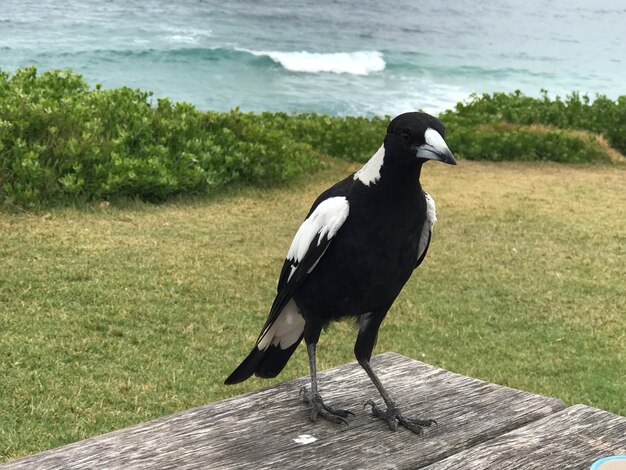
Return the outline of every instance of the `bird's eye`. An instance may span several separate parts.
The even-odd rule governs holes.
[[[411,139],[411,136],[408,130],[409,129],[402,129],[401,134],[402,138],[404,143],[409,143]]]

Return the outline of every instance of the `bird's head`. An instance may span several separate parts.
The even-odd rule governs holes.
[[[392,150],[396,157],[405,160],[417,160],[423,162],[430,160],[435,160],[454,165],[457,163],[444,138],[445,129],[441,121],[431,115],[421,112],[408,112],[400,115],[393,119],[388,126],[385,141],[385,149],[388,151]]]

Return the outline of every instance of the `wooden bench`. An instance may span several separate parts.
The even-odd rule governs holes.
[[[306,377],[120,430],[1,465],[0,470],[35,469],[252,469],[270,468],[325,469],[410,469],[425,468],[429,470],[494,468],[519,469],[588,469],[595,460],[605,456],[626,454],[626,418],[582,405],[567,407],[560,400],[492,384],[430,366],[394,353],[386,353],[373,358],[372,363],[407,416],[436,418],[440,422],[421,437],[401,428],[392,433],[383,421],[372,418],[361,406],[368,398],[381,402],[376,390],[358,364],[352,363],[319,373],[320,391],[329,403],[356,412],[348,428],[321,420],[316,425],[308,420],[308,407],[298,396],[300,387],[309,383]]]

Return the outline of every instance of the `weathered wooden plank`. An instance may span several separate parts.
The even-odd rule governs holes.
[[[502,470],[525,469],[549,469],[588,470],[594,461],[603,457],[626,454],[626,418],[600,410],[582,405],[576,405],[459,453],[425,468],[425,470],[471,470],[491,468]]]
[[[431,428],[425,436],[418,436],[402,428],[395,432],[390,431],[384,422],[373,418],[361,407],[368,398],[381,403],[376,390],[358,364],[352,363],[319,373],[320,390],[327,403],[354,411],[358,415],[350,420],[350,427],[336,425],[322,420],[315,424],[308,421],[308,406],[300,401],[298,394],[300,387],[308,384],[308,378],[301,378],[269,388],[215,403],[93,438],[0,466],[2,470],[17,469],[72,469],[105,468],[109,469],[166,468],[186,469],[199,468],[223,469],[298,468],[303,469],[336,468],[419,468],[565,408],[561,401],[491,384],[436,368],[394,353],[386,353],[373,358],[372,365],[407,416],[437,418],[439,426]]]

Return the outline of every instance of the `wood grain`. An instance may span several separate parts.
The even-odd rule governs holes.
[[[523,469],[528,470],[536,469],[547,470],[553,469],[588,470],[596,459],[614,455],[626,455],[626,418],[607,412],[582,405],[576,405],[494,439],[481,444],[427,467],[426,470],[470,470],[492,468],[503,470]]]
[[[322,420],[315,424],[309,421],[309,409],[298,396],[300,386],[309,385],[308,378],[302,378],[93,438],[2,465],[0,469],[85,469],[100,468],[129,470],[142,468],[177,469],[209,468],[213,469],[318,468],[351,469],[369,468],[388,469],[419,468],[506,433],[564,408],[564,404],[558,400],[496,385],[436,368],[394,353],[387,353],[372,358],[372,365],[400,408],[408,417],[437,418],[439,425],[428,430],[426,436],[418,436],[403,428],[392,432],[385,423],[370,416],[362,404],[370,398],[382,404],[376,390],[358,364],[352,363],[319,373],[320,392],[328,404],[353,410],[357,417],[349,419],[351,426],[336,425]]]

